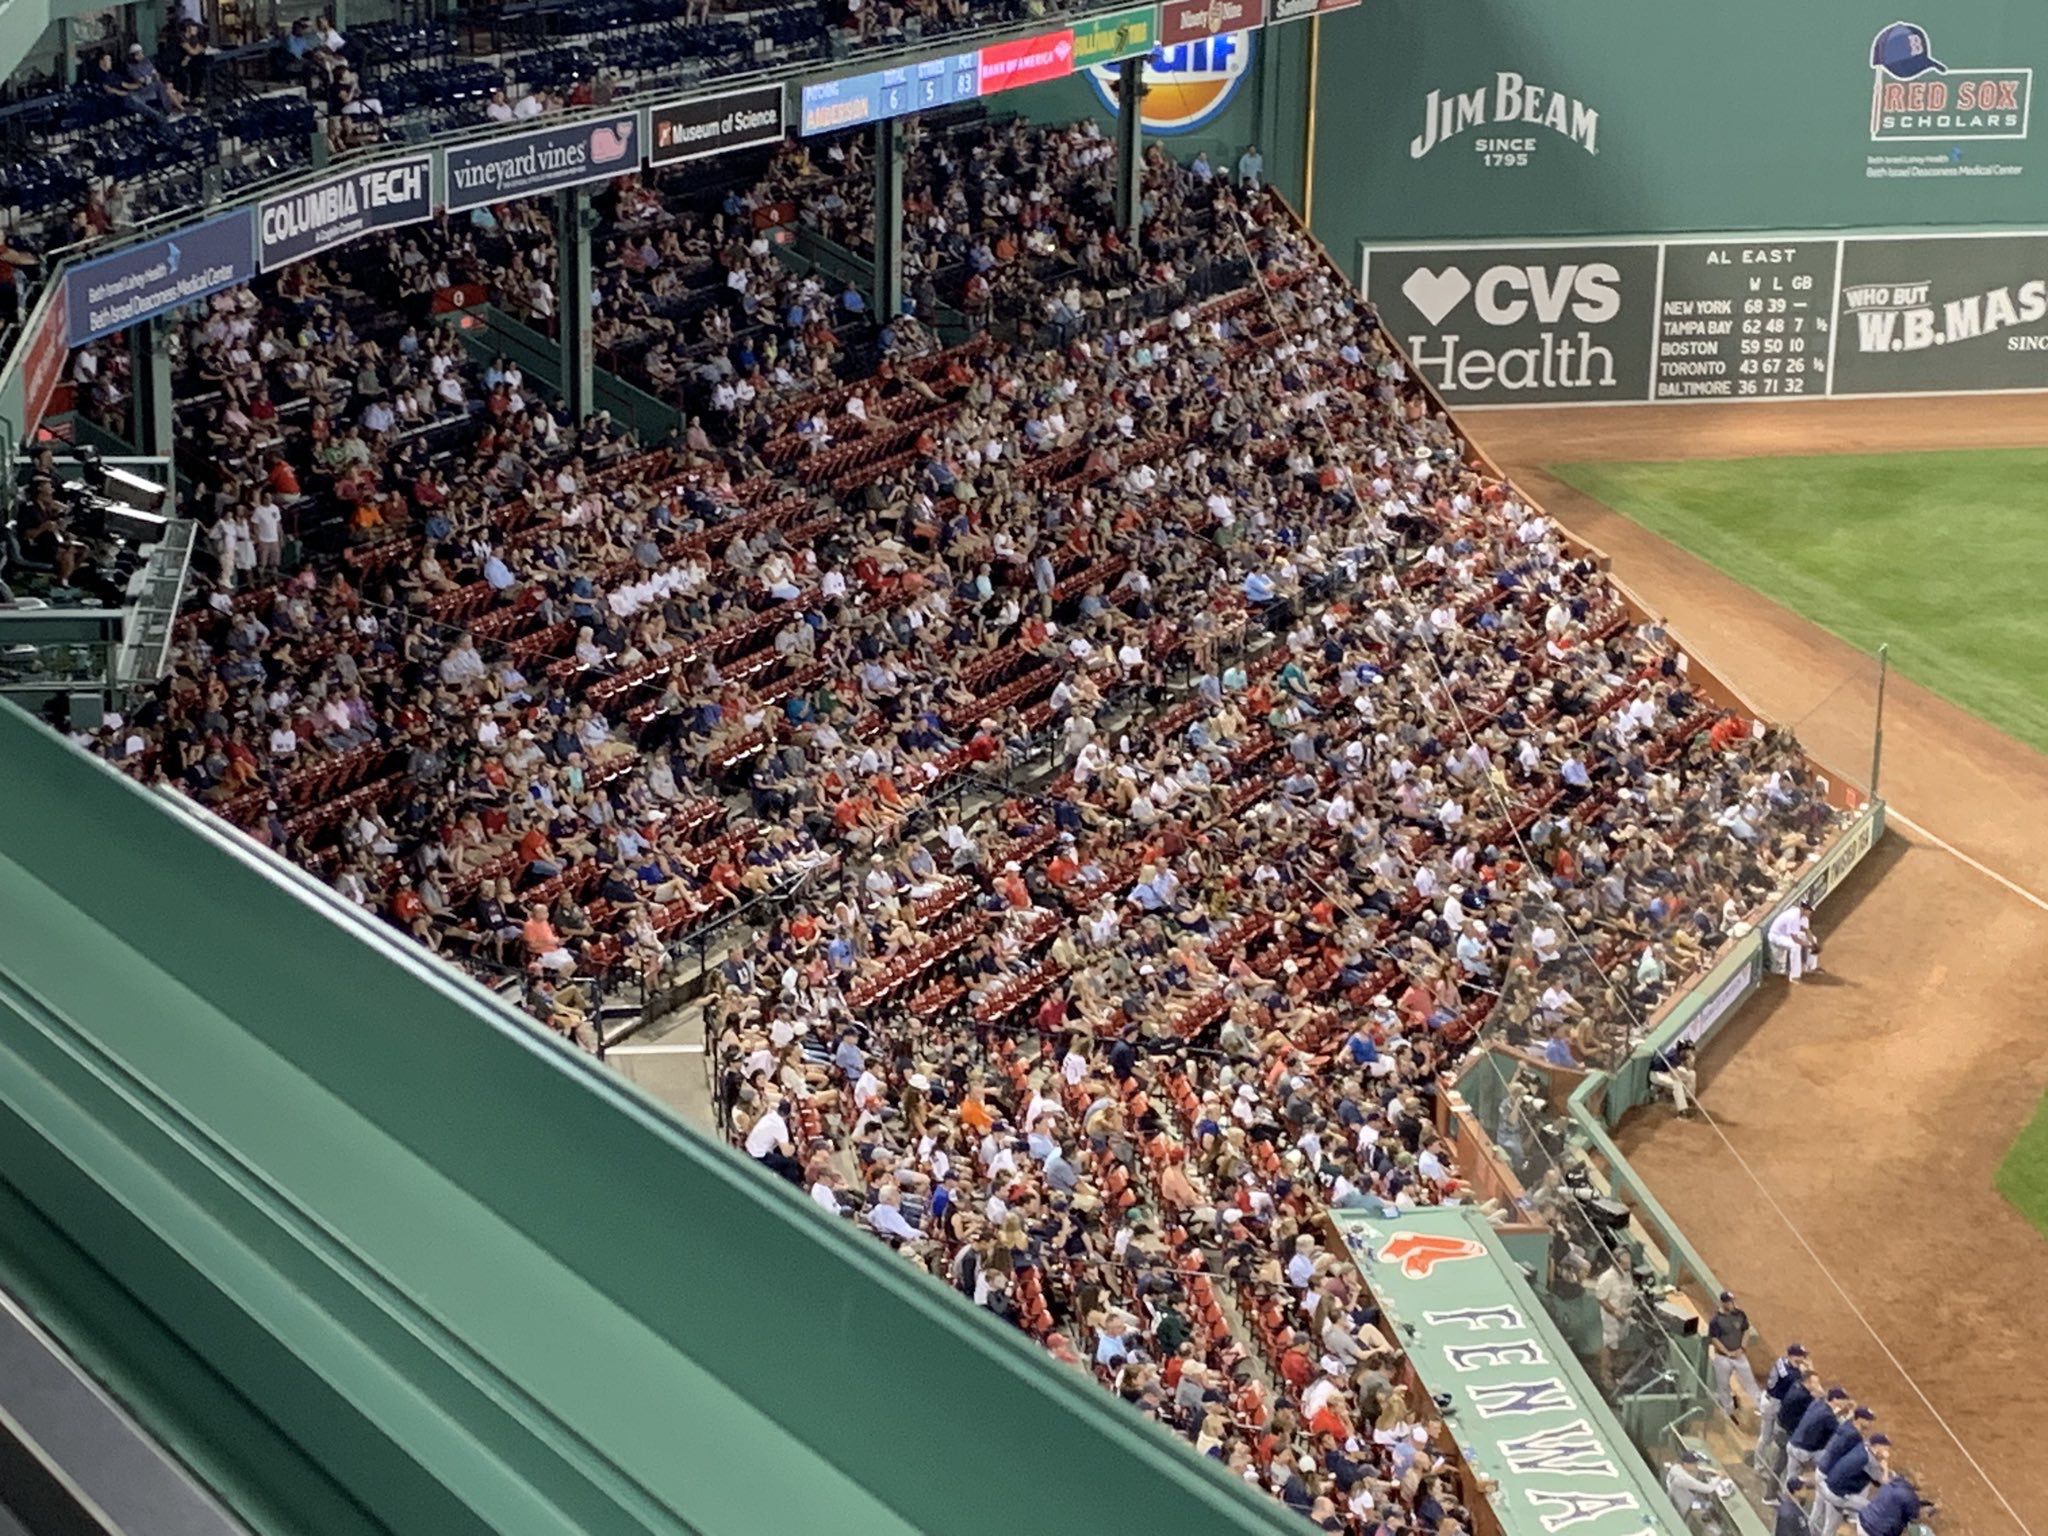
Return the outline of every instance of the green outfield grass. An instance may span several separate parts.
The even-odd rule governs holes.
[[[2042,1233],[2048,1236],[2048,1097],[2037,1106],[2032,1118],[2008,1150],[1998,1170],[1995,1181],[2000,1193]]]
[[[1550,470],[1571,485],[1863,649],[1887,642],[1898,670],[2036,748],[2048,750],[2048,450],[1566,465]],[[2048,1098],[2002,1160],[1995,1182],[2001,1193],[2044,1234],[2048,1234]]]
[[[2040,750],[2048,746],[2048,449],[1559,465],[1549,472],[1866,651],[1888,642],[1897,670]]]

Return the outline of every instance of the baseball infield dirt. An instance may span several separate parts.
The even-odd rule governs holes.
[[[1943,1501],[1942,1536],[2048,1529],[2048,1243],[1995,1192],[1992,1174],[2048,1082],[2048,910],[1941,847],[1941,841],[2038,896],[2048,895],[2048,759],[1894,674],[1887,702],[1882,792],[1896,813],[1891,836],[1821,913],[1825,974],[1795,988],[1773,979],[1702,1059],[1702,1119],[1646,1109],[1622,1128],[1622,1146],[1708,1262],[1738,1294],[1768,1346],[1805,1342],[1826,1376],[1875,1408],[1907,1471]],[[1843,642],[1542,472],[1544,465],[1584,461],[2048,446],[2048,400],[2013,397],[1461,413],[1475,440],[1555,517],[1611,554],[1617,577],[1668,620],[1698,656],[1772,718],[1796,723],[1821,763],[1861,784],[1868,777],[1874,678],[1866,660]]]

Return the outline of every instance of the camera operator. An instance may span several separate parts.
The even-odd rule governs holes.
[[[123,591],[99,569],[96,549],[85,535],[91,532],[91,519],[84,520],[59,488],[54,472],[54,463],[46,450],[37,457],[35,472],[14,514],[15,536],[8,549],[11,558],[17,547],[24,572],[46,574],[53,585],[83,591],[109,605],[119,605]]]

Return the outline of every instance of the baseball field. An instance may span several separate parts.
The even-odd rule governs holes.
[[[2007,450],[1560,464],[1551,473],[1585,494],[1712,564],[1746,585],[1867,652],[1887,643],[1898,671],[2037,748],[2048,751],[2048,526],[2048,450]]]
[[[1558,478],[1862,650],[1887,643],[1899,672],[2037,748],[2048,751],[2048,598],[2048,451],[2015,450],[1563,464],[1551,470]],[[2044,1099],[2001,1163],[1996,1185],[2037,1227],[2048,1233],[2048,1099]]]
[[[2034,1427],[2048,1420],[2048,1313],[2025,1300],[2048,1293],[2048,1120],[2038,1112],[2048,1072],[2048,623],[2042,598],[2048,414],[2036,396],[1464,413],[1474,439],[1561,521],[1609,553],[1615,573],[1767,717],[1793,724],[1828,772],[1868,783],[1877,685],[1869,648],[1892,646],[1881,781],[1892,833],[1820,915],[1827,971],[1797,989],[1775,980],[1711,1044],[1702,1060],[1703,1116],[1691,1121],[1646,1109],[1620,1128],[1622,1148],[1771,1343],[1804,1341],[1826,1374],[1869,1403],[1945,1506],[1942,1536],[2048,1529],[2048,1464],[2033,1453]]]

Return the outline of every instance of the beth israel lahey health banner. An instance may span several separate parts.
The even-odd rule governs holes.
[[[1315,225],[1332,251],[1352,260],[1366,243],[1661,235],[1699,231],[1894,229],[1904,226],[2048,228],[2048,130],[2037,97],[2048,69],[2048,3],[2037,0],[1889,0],[1718,0],[1711,7],[1622,0],[1375,0],[1325,28],[1320,73]]]

